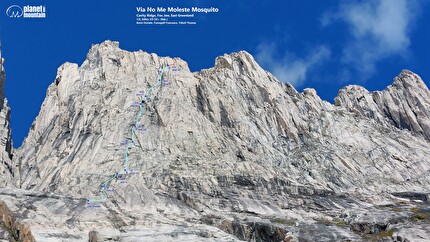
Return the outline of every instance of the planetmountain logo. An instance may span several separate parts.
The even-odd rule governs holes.
[[[17,5],[13,5],[9,7],[8,7],[6,11],[6,15],[11,18],[18,18],[22,17],[24,12],[23,13],[23,9],[19,6]]]
[[[11,18],[22,18],[20,17],[27,18],[46,18],[46,6],[42,5],[35,6],[27,5],[22,7],[17,5],[12,5],[6,9],[6,15]]]

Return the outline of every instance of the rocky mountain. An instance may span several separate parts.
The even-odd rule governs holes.
[[[238,240],[255,241],[430,241],[430,209],[428,205],[430,182],[430,92],[418,75],[404,69],[384,91],[370,92],[359,86],[348,86],[340,90],[334,105],[320,99],[314,89],[306,89],[300,94],[289,83],[282,83],[258,65],[250,54],[243,51],[218,57],[213,68],[191,73],[186,62],[178,58],[162,57],[142,51],[130,52],[120,49],[117,42],[107,41],[92,47],[82,65],[66,63],[59,68],[56,79],[49,87],[40,111],[21,147],[12,152],[9,123],[9,108],[3,104],[1,133],[5,143],[3,147],[0,186],[9,187],[0,190],[0,212],[3,216],[3,237],[26,241],[234,241]]]

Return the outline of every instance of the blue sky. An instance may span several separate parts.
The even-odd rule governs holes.
[[[420,75],[428,85],[430,80],[430,31],[429,0],[320,1],[310,0],[242,0],[140,0],[70,1],[46,0],[5,0],[0,2],[0,38],[2,42],[6,73],[6,95],[12,110],[11,121],[14,146],[19,146],[26,135],[42,104],[48,85],[54,81],[57,69],[65,61],[81,64],[92,44],[101,42],[107,39],[120,41],[120,48],[132,51],[141,49],[161,55],[180,57],[188,62],[191,69],[195,71],[213,66],[215,57],[223,54],[241,50],[249,51],[264,68],[269,70],[282,81],[290,81],[299,91],[307,87],[313,87],[323,99],[332,102],[339,89],[348,84],[359,84],[370,90],[383,90],[402,69],[409,69]],[[197,26],[139,26],[135,24],[136,6],[151,7],[166,6],[177,7],[217,7],[221,12],[199,17]],[[11,19],[4,13],[11,4],[24,5],[46,5],[48,18],[44,19]]]

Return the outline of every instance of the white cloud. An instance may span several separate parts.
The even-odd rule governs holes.
[[[376,70],[376,65],[379,61],[392,56],[406,56],[410,45],[410,29],[418,13],[415,0],[377,0],[373,1],[362,1],[345,4],[340,7],[338,13],[325,15],[323,16],[322,21],[323,26],[329,25],[336,20],[340,20],[348,24],[352,39],[344,47],[341,61],[346,64],[351,65],[361,74],[363,79],[369,78]]]
[[[277,52],[277,48],[276,44],[272,43],[261,43],[257,48],[256,60],[264,67],[268,69],[275,76],[280,80],[284,82],[288,82],[296,86],[303,84],[306,79],[308,72],[317,65],[324,60],[329,58],[331,53],[329,49],[324,46],[320,46],[312,50],[310,55],[305,58],[299,58],[295,57],[290,53],[286,53],[279,55]]]

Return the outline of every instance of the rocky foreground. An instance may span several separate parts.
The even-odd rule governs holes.
[[[120,49],[117,42],[108,41],[92,47],[82,65],[66,63],[59,68],[56,80],[49,86],[45,101],[20,149],[12,149],[9,122],[10,111],[1,89],[0,144],[0,240],[21,241],[313,241],[430,241],[430,91],[418,75],[404,69],[384,91],[370,92],[359,86],[348,86],[340,90],[334,105],[320,99],[314,89],[306,89],[300,94],[291,85],[282,83],[258,65],[249,53],[240,52],[218,57],[213,68],[192,73],[185,62],[179,58],[161,57],[141,51],[129,52]],[[2,66],[0,88],[4,83],[4,71]]]

